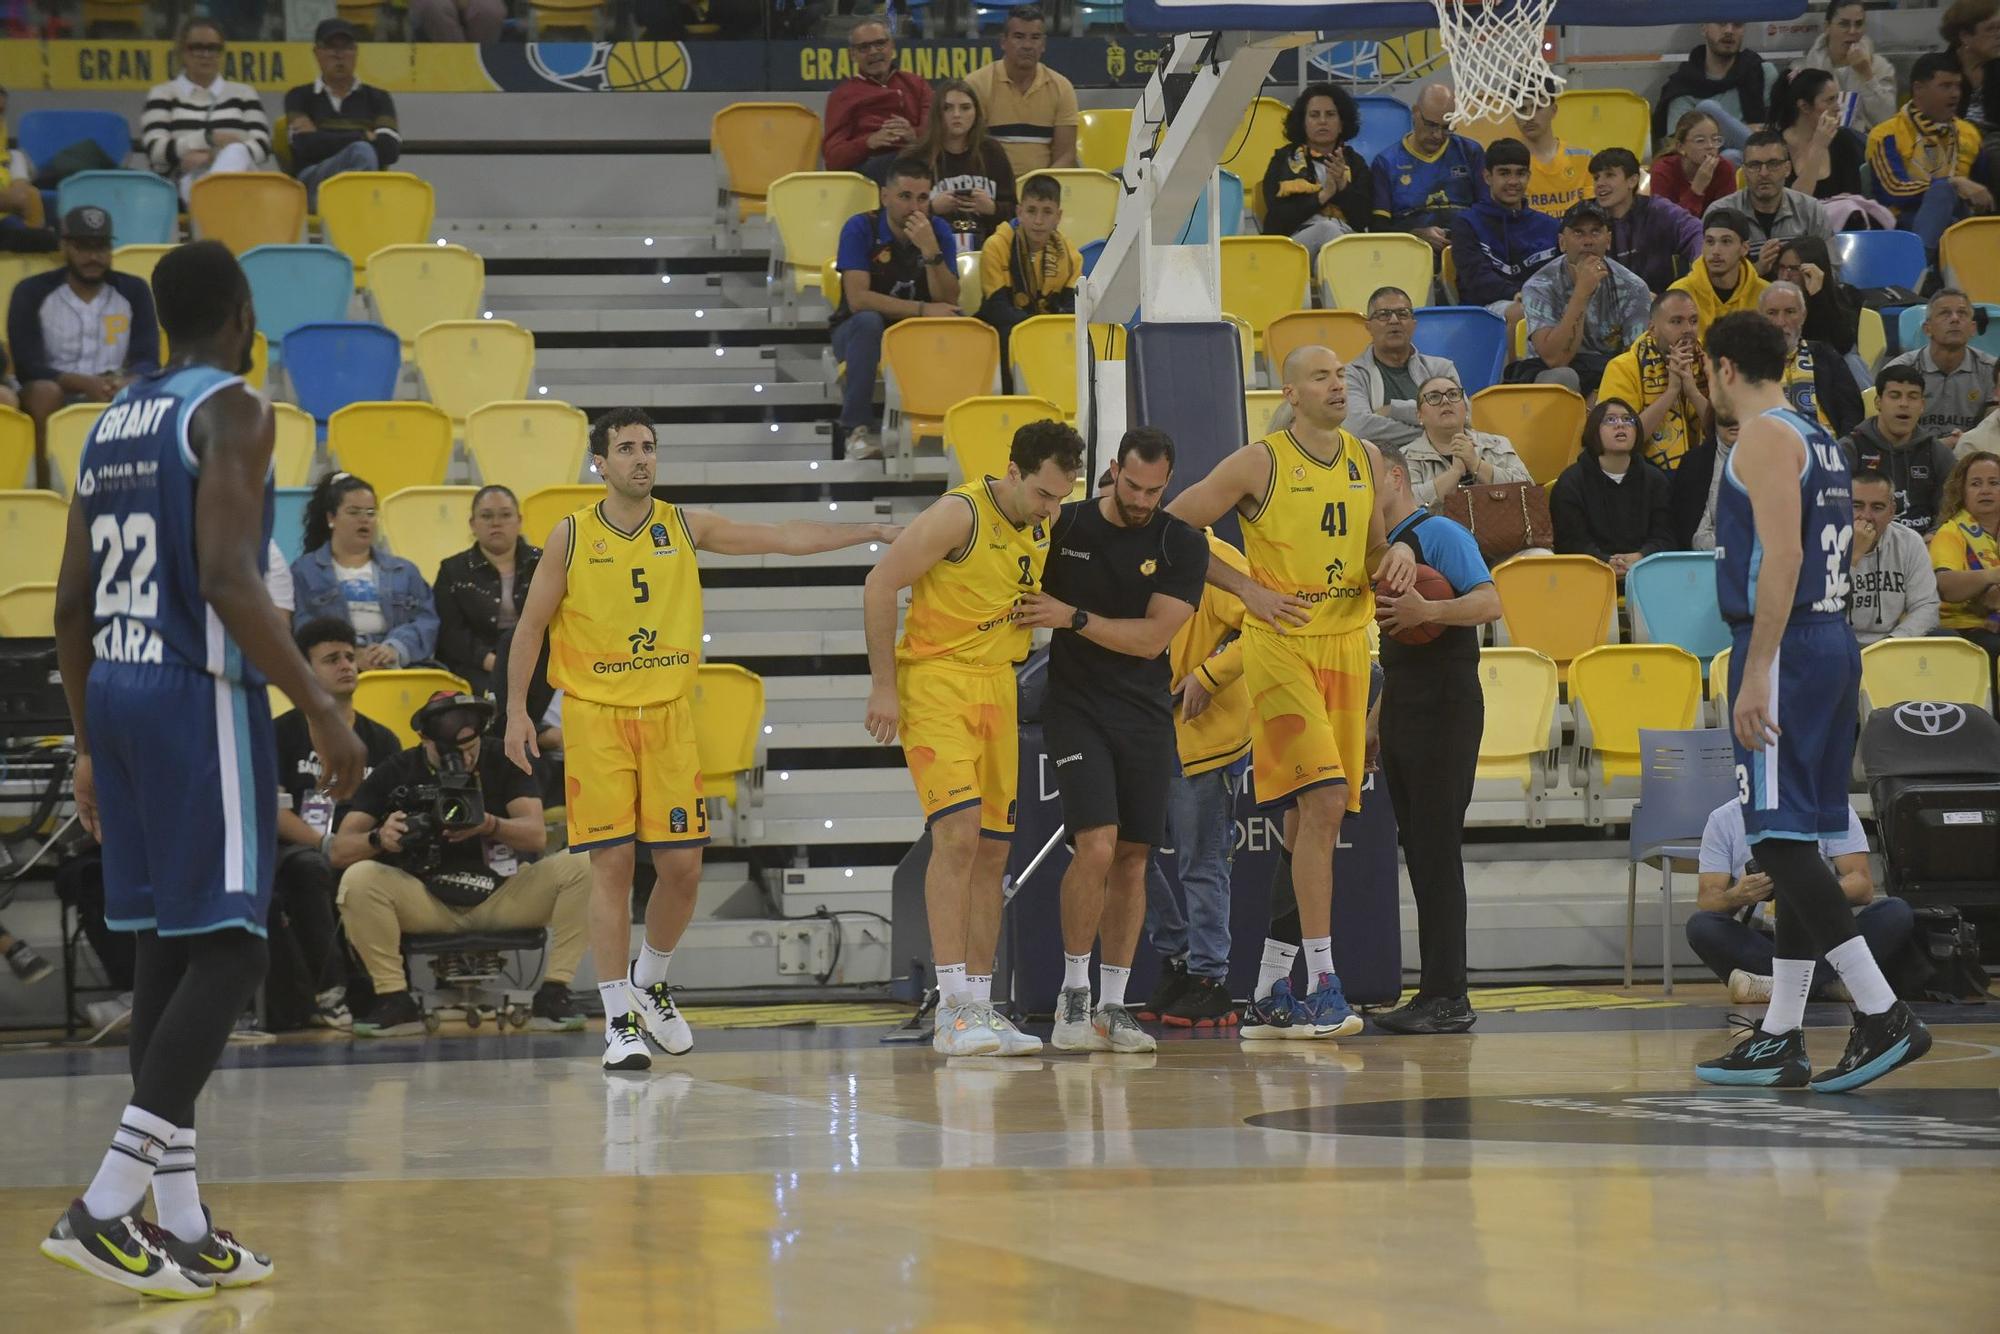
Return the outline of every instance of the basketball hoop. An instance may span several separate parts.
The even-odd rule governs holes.
[[[1453,127],[1479,120],[1510,124],[1518,108],[1538,109],[1552,100],[1564,81],[1551,68],[1544,56],[1543,37],[1557,0],[1432,0],[1439,22],[1440,46],[1456,92],[1456,107],[1449,117]]]

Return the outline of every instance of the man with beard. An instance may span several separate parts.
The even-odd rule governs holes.
[[[1675,470],[1684,456],[1703,441],[1711,408],[1703,380],[1697,337],[1698,315],[1694,301],[1684,292],[1672,289],[1654,299],[1648,330],[1631,349],[1614,359],[1605,371],[1600,390],[1602,399],[1621,398],[1640,413],[1641,454],[1650,462],[1668,472]]]

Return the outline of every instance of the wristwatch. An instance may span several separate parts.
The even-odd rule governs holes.
[[[1070,624],[1070,628],[1074,631],[1081,632],[1085,627],[1091,614],[1080,608],[1073,611]]]
[[[951,262],[950,256],[941,251],[924,259],[924,265],[935,267],[941,267]]]

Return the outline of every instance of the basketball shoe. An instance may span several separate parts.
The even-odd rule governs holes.
[[[1002,1044],[1000,1055],[1010,1057],[1036,1055],[1042,1051],[1043,1043],[1039,1038],[1023,1032],[994,1006],[986,1002],[981,1002],[982,1017],[999,1037]]]
[[[80,1198],[74,1201],[39,1247],[47,1258],[152,1298],[174,1300],[212,1298],[217,1286],[209,1279],[187,1269],[167,1250],[167,1233],[134,1214],[109,1220],[90,1217]]]
[[[627,1013],[606,1021],[606,1045],[603,1064],[605,1070],[628,1071],[649,1071],[652,1062],[649,1048],[645,1038],[641,1021],[637,1013]]]
[[[1142,1028],[1124,1004],[1106,1003],[1096,1007],[1091,1016],[1092,1026],[1103,1044],[1097,1049],[1123,1053],[1148,1053],[1157,1051],[1157,1040]]]
[[[1100,1029],[1091,1005],[1090,994],[1088,987],[1063,988],[1058,999],[1051,1042],[1058,1051],[1075,1052],[1106,1051],[1113,1049],[1106,1033]]]
[[[945,1056],[990,1056],[1003,1054],[1007,1043],[991,1021],[998,1017],[990,1007],[968,998],[956,1004],[941,997],[935,1011],[934,1051]]]
[[[169,1255],[188,1271],[209,1281],[219,1288],[245,1287],[264,1281],[274,1273],[274,1267],[269,1258],[242,1245],[228,1231],[215,1228],[211,1212],[205,1204],[202,1211],[209,1225],[209,1234],[195,1243],[185,1242],[169,1231],[162,1230],[163,1245]]]
[[[1811,1076],[1811,1066],[1800,1029],[1780,1035],[1767,1034],[1754,1022],[1741,1016],[1732,1015],[1729,1022],[1749,1032],[1736,1046],[1720,1057],[1699,1063],[1696,1068],[1698,1078],[1709,1084],[1796,1088],[1805,1087]]]
[[[1205,1029],[1235,1026],[1238,1022],[1237,1008],[1222,980],[1194,976],[1160,1018],[1168,1027]]]
[[[681,1015],[665,982],[656,983],[649,987],[643,987],[628,977],[635,1011],[640,1017],[647,1033],[669,1055],[683,1055],[692,1049],[693,1040],[690,1026]]]
[[[1813,1091],[1837,1093],[1855,1090],[1927,1054],[1933,1042],[1927,1028],[1903,1001],[1898,1001],[1888,1010],[1875,1015],[1857,1015],[1844,1053],[1838,1064],[1810,1080]]]
[[[1280,979],[1274,985],[1270,995],[1262,999],[1254,999],[1245,1011],[1238,1036],[1245,1041],[1308,1039],[1315,1037],[1308,1014],[1294,993],[1289,979]]]
[[[1192,982],[1184,960],[1170,959],[1163,962],[1154,991],[1148,1000],[1134,1010],[1134,1017],[1145,1022],[1161,1021],[1189,990]]]
[[[1316,988],[1300,1002],[1307,1015],[1313,1030],[1310,1036],[1317,1038],[1354,1036],[1362,1031],[1364,1023],[1347,1002],[1341,982],[1335,973],[1323,972],[1318,975]]]
[[[1428,997],[1419,995],[1406,1005],[1384,1012],[1372,1013],[1371,1019],[1378,1029],[1396,1034],[1421,1035],[1463,1033],[1472,1028],[1477,1016],[1466,997]]]

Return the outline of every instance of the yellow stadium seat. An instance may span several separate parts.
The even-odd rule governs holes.
[[[439,320],[469,320],[481,317],[485,275],[484,260],[478,253],[458,245],[411,244],[386,246],[370,255],[364,281],[379,321],[402,338],[406,359],[420,330]]]
[[[327,179],[319,186],[317,206],[327,242],[347,255],[353,262],[357,286],[363,285],[370,256],[387,247],[429,242],[435,214],[435,193],[429,182],[409,172],[391,171],[367,172],[344,172]]]
[[[1271,433],[1271,420],[1285,400],[1281,389],[1263,390],[1247,390],[1244,395],[1246,430],[1245,440],[1257,440]]]
[[[1548,487],[1578,455],[1583,427],[1588,414],[1588,405],[1582,396],[1562,385],[1494,385],[1471,396],[1469,406],[1474,429],[1508,437],[1536,483]]]
[[[1060,407],[1048,399],[1024,395],[1006,396],[982,394],[953,404],[944,417],[944,443],[957,462],[961,481],[975,481],[988,476],[1000,477],[1006,474],[1012,440],[1017,430],[1028,423],[1045,420],[1064,420]]]
[[[470,693],[470,687],[464,680],[445,670],[432,668],[368,670],[360,675],[354,697],[356,711],[389,728],[405,747],[418,744],[419,738],[410,722],[411,717],[436,693],[442,691]]]
[[[1429,305],[1434,252],[1428,243],[1411,235],[1396,233],[1355,233],[1326,242],[1318,253],[1317,270],[1327,306],[1366,313],[1369,294],[1382,287],[1394,286],[1408,294],[1415,308]]]
[[[534,366],[535,344],[532,333],[511,322],[500,320],[452,320],[436,322],[418,333],[413,356],[432,401],[450,415],[455,430],[462,431],[469,412],[490,402],[527,398]]]
[[[600,501],[605,495],[604,486],[596,484],[573,484],[543,488],[521,498],[522,534],[533,545],[546,546],[549,536],[563,518]]]
[[[880,190],[876,183],[856,172],[803,171],[786,174],[770,184],[766,200],[767,213],[781,243],[772,249],[770,272],[779,297],[788,309],[795,308],[797,294],[821,286],[823,266],[835,257],[841,229],[856,214],[876,212],[880,206]],[[838,291],[826,295],[837,301]]]
[[[1242,377],[1246,390],[1258,384],[1256,349],[1257,345],[1257,333],[1250,321],[1241,316],[1225,312],[1222,317],[1224,321],[1232,325],[1238,335],[1239,355]]]
[[[56,584],[52,582],[16,584],[0,592],[0,638],[53,638]]]
[[[62,497],[44,490],[0,491],[0,586],[56,581],[66,539],[70,507]]]
[[[1078,160],[1082,167],[1115,174],[1123,170],[1134,110],[1128,107],[1086,109],[1080,112],[1077,146]]]
[[[1560,676],[1566,680],[1571,661],[1587,650],[1612,642],[1618,596],[1616,578],[1608,564],[1587,556],[1571,555],[1514,556],[1493,569],[1494,583],[1503,603],[1503,622],[1508,644],[1536,649],[1555,661]]]
[[[1863,388],[1861,392],[1864,412],[1864,418],[1875,416],[1877,410],[1878,392],[1872,384]]]
[[[1526,823],[1534,828],[1546,823],[1541,805],[1550,782],[1550,760],[1555,748],[1555,711],[1559,694],[1559,673],[1553,660],[1529,647],[1488,647],[1480,652],[1479,673],[1485,701],[1485,715],[1475,782],[1487,785],[1494,798],[1525,802]]]
[[[35,441],[32,419],[16,408],[0,406],[0,490],[16,490],[29,488],[34,482]]]
[[[1249,322],[1254,332],[1263,330],[1279,318],[1310,304],[1311,259],[1305,248],[1286,236],[1239,236],[1220,239],[1221,308]],[[1246,380],[1252,368],[1246,365]]]
[[[317,452],[316,425],[311,415],[289,403],[274,403],[273,408],[276,423],[273,463],[276,487],[295,488],[310,486],[313,481],[312,473]]]
[[[983,300],[981,287],[982,281],[981,255],[975,251],[967,251],[957,255],[954,262],[959,281],[958,306],[961,314],[971,317],[977,315]]]
[[[698,668],[693,714],[704,793],[710,804],[709,825],[719,841],[734,842],[715,827],[721,818],[712,803],[725,802],[732,814],[757,803],[762,764],[760,757],[765,711],[765,692],[762,677],[734,664],[704,663]]]
[[[841,282],[835,259],[829,259],[822,265],[820,281],[818,287],[821,295],[828,305],[830,312],[837,309],[842,299]]]
[[[1880,640],[1861,651],[1863,711],[1887,707],[1907,701],[1946,701],[1976,705],[1991,712],[1993,705],[1989,683],[1989,666],[1985,651],[1970,641],[1949,635],[1918,638],[1892,638]]]
[[[1568,675],[1571,699],[1576,719],[1577,771],[1573,777],[1585,790],[1591,824],[1601,823],[1603,798],[1614,795],[1636,796],[1642,758],[1639,737],[1640,729],[1681,730],[1696,727],[1702,698],[1702,663],[1693,655],[1675,646],[1658,644],[1620,644],[1590,649],[1571,662]]]
[[[505,485],[521,497],[546,487],[573,484],[581,475],[588,444],[589,421],[581,411],[568,404],[546,400],[521,400],[489,403],[473,411],[467,418],[465,444],[483,483]]]
[[[369,482],[379,500],[406,488],[442,485],[452,450],[452,424],[444,412],[431,404],[418,402],[368,402],[351,404],[335,412],[328,425],[327,445],[336,466]]]
[[[1724,648],[1711,659],[1708,671],[1707,693],[1715,726],[1725,728],[1732,728],[1728,688],[1728,675],[1732,649]]]
[[[268,244],[297,244],[303,239],[308,209],[305,187],[293,178],[274,172],[215,173],[197,179],[190,190],[188,210],[194,237],[219,240],[238,256],[257,246]]]
[[[1276,150],[1287,145],[1284,124],[1289,111],[1287,104],[1271,97],[1258,97],[1246,110],[1236,129],[1226,141],[1225,152],[1216,165],[1233,172],[1246,183],[1246,201],[1260,224],[1264,220],[1264,191],[1258,187]]]
[[[83,452],[89,432],[109,405],[100,403],[77,403],[59,410],[47,420],[46,447],[52,480],[66,496],[73,494]]]
[[[1061,408],[1065,420],[1074,423],[1078,413],[1078,375],[1076,363],[1075,318],[1062,315],[1042,315],[1023,321],[1011,332],[1007,349],[1017,391],[1054,401]],[[1097,360],[1121,360],[1125,357],[1126,329],[1120,324],[1091,324],[1090,335]]]
[[[130,244],[117,248],[113,253],[113,267],[115,271],[126,273],[141,278],[150,284],[152,274],[160,259],[177,247],[170,244]]]
[[[895,425],[884,434],[896,436],[911,450],[922,439],[941,435],[946,411],[961,399],[993,393],[998,385],[999,349],[997,331],[979,320],[964,317],[904,319],[888,327],[883,337],[881,355],[884,376],[889,389],[890,419]]]
[[[439,564],[443,559],[470,546],[467,525],[477,488],[470,486],[423,485],[405,488],[383,496],[379,491],[377,502],[381,529],[392,552],[416,564],[427,583],[435,583]]]
[[[1091,242],[1107,238],[1112,230],[1123,188],[1116,179],[1104,171],[1080,168],[1042,169],[1028,173],[1017,183],[1017,188],[1033,177],[1043,176],[1055,179],[1062,191],[1062,235],[1079,249]]]
[[[250,369],[245,377],[251,387],[260,390],[264,389],[268,378],[269,352],[268,338],[262,330],[257,330],[254,336]],[[166,335],[161,333],[161,352],[163,364],[166,358]]]
[[[544,34],[559,32],[586,35],[593,41],[603,38],[607,20],[602,0],[528,0],[528,11],[532,40],[545,40]]]
[[[1519,137],[1519,130],[1512,120],[1500,121],[1482,119],[1451,126],[1452,132],[1472,139],[1484,148],[1489,147],[1498,139],[1504,137]]]
[[[1649,152],[1652,108],[1646,99],[1631,91],[1620,89],[1567,90],[1556,95],[1553,131],[1563,142],[1595,152],[1613,148],[1629,148],[1642,163],[1650,161]]]
[[[1857,331],[1856,352],[1871,372],[1879,368],[1879,364],[1887,349],[1886,329],[1880,311],[1865,307],[1860,310]]]
[[[267,686],[267,693],[268,708],[271,716],[275,719],[290,711],[295,707],[290,699],[280,690],[274,686]]]
[[[731,232],[740,220],[765,213],[770,184],[788,173],[813,171],[818,163],[822,133],[819,116],[800,104],[776,102],[737,102],[716,112],[711,123],[711,145],[719,166],[718,213]]]
[[[1963,220],[1949,227],[1942,235],[1940,246],[1941,264],[1953,285],[1965,290],[1974,303],[2000,303],[2000,217],[1988,216]]]
[[[1300,346],[1327,346],[1345,363],[1353,360],[1370,346],[1371,340],[1365,315],[1359,311],[1300,309],[1280,315],[1265,326],[1262,346],[1274,383],[1278,383],[1285,360]]]

